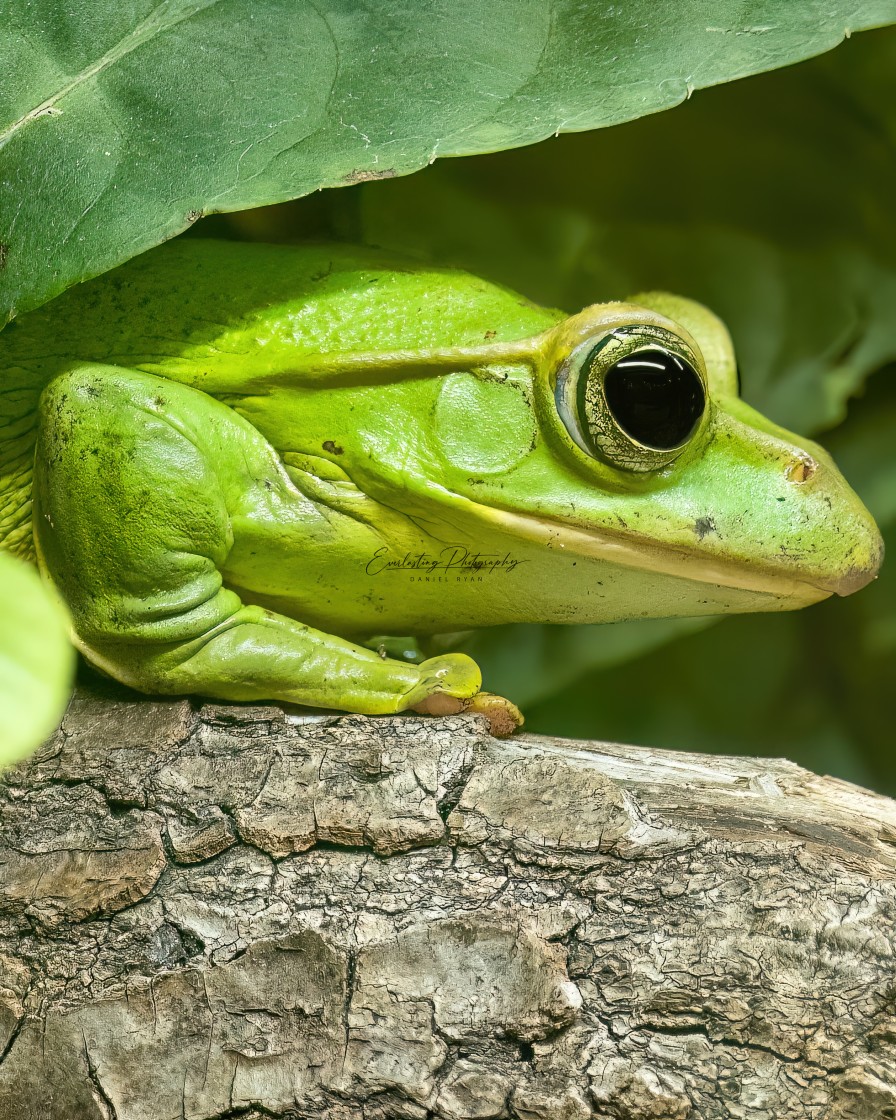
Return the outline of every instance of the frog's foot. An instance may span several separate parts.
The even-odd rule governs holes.
[[[428,659],[417,666],[419,676],[415,684],[402,696],[399,710],[412,709],[430,714],[453,714],[463,709],[461,702],[469,700],[479,692],[481,685],[481,672],[473,659],[464,654],[452,653]]]
[[[435,715],[447,715],[469,713],[485,715],[492,734],[496,737],[509,737],[523,722],[523,716],[513,703],[500,696],[480,691],[481,675],[477,665],[464,654],[448,654],[425,661],[420,667],[421,680],[405,699],[406,706],[422,714]]]

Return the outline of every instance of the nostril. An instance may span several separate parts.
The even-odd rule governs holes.
[[[785,470],[785,477],[794,484],[802,484],[812,478],[818,469],[818,465],[815,459],[806,454],[794,457]]]

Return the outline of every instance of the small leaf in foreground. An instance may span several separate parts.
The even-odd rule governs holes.
[[[33,569],[8,554],[0,552],[0,767],[10,764],[37,747],[58,723],[68,697],[74,669],[74,651],[69,640],[66,614]]]

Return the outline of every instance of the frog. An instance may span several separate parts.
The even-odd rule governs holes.
[[[341,244],[279,245],[182,237],[74,287],[0,331],[0,548],[32,561],[69,610],[73,643],[95,670],[145,694],[284,704],[368,715],[480,713],[494,734],[510,734],[523,720],[513,700],[484,691],[480,667],[451,637],[509,623],[577,624],[791,610],[855,592],[876,577],[884,548],[872,517],[823,448],[776,425],[741,399],[733,344],[724,323],[701,303],[669,292],[647,292],[568,311],[546,308],[495,282],[375,249]]]

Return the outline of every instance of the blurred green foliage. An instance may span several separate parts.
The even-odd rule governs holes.
[[[896,29],[868,33],[809,63],[703,92],[674,110],[617,127],[545,141],[530,148],[464,160],[444,160],[415,176],[325,193],[291,204],[210,221],[195,233],[277,240],[335,236],[377,244],[461,267],[510,285],[547,304],[575,310],[586,304],[661,287],[701,300],[726,319],[736,342],[745,398],[782,425],[822,438],[896,546]],[[829,601],[793,615],[635,623],[601,627],[511,627],[480,634],[472,650],[483,666],[487,686],[523,704],[531,731],[730,753],[777,755],[889,792],[896,792],[892,695],[896,684],[896,569],[886,565],[879,581],[850,600]]]

